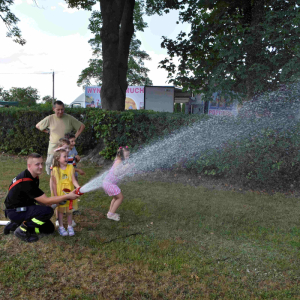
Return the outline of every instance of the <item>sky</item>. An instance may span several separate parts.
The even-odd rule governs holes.
[[[68,105],[83,92],[82,87],[78,87],[76,82],[82,70],[88,66],[88,61],[92,56],[92,51],[88,41],[93,35],[88,29],[91,12],[87,11],[68,8],[64,1],[48,0],[37,0],[38,7],[33,0],[15,0],[10,10],[20,19],[18,26],[21,30],[23,38],[28,42],[23,46],[15,43],[12,38],[6,37],[6,27],[0,19],[1,50],[0,55],[0,86],[7,90],[13,87],[26,87],[30,86],[37,89],[41,98],[47,95],[52,96],[53,86],[53,71],[54,73],[54,96]],[[176,24],[178,17],[178,12],[174,11],[166,15],[161,16],[155,15],[150,17],[145,16],[144,20],[148,23],[148,27],[142,32],[136,32],[137,38],[142,41],[141,49],[146,51],[151,56],[151,61],[144,62],[149,71],[149,76],[154,85],[161,86],[169,85],[167,81],[167,71],[158,68],[158,63],[167,56],[167,50],[161,48],[162,36],[166,36],[174,39],[181,30],[188,32],[190,26],[186,24]]]

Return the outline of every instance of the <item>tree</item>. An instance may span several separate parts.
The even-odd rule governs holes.
[[[52,107],[52,99],[53,101],[53,102],[57,101],[57,98],[54,98],[54,101],[53,98],[53,97],[49,95],[47,95],[42,98],[43,105],[47,106]]]
[[[5,88],[1,87],[0,88],[0,97],[1,101],[12,101],[11,96],[9,92],[9,91],[3,89]]]
[[[300,74],[300,31],[299,22],[300,14],[297,0],[209,0],[186,0],[185,7],[180,13],[180,20],[191,23],[191,31],[188,35],[182,31],[174,41],[165,37],[161,46],[167,48],[169,57],[160,62],[162,68],[167,69],[170,82],[198,92],[204,92],[207,96],[211,96],[213,92],[220,91],[224,93],[235,92],[250,98],[262,92],[275,89],[283,83],[297,79]],[[173,60],[176,56],[179,60],[179,65]]]
[[[103,22],[101,13],[98,11],[93,11],[90,21],[89,29],[95,34],[95,37],[89,40],[89,42],[92,47],[93,51],[93,56],[96,57],[89,60],[89,67],[85,68],[81,73],[77,82],[78,85],[82,85],[84,86],[91,85],[95,82],[96,85],[102,85],[103,71],[102,48],[102,44],[100,34],[102,23]],[[128,85],[152,85],[152,81],[148,78],[148,74],[149,70],[144,65],[144,60],[152,60],[146,52],[139,49],[141,44],[141,43],[134,35],[131,41],[130,46],[129,53],[128,66],[127,79]],[[137,27],[141,30],[147,25],[142,21],[140,13],[135,10],[134,19],[135,27]]]
[[[7,37],[11,37],[14,38],[14,42],[21,44],[19,45],[23,45],[27,42],[22,37],[20,29],[15,25],[19,22],[19,20],[10,10],[9,6],[13,4],[15,2],[12,0],[1,0],[0,3],[0,17],[6,26],[7,28]]]
[[[139,49],[141,42],[137,39],[132,39],[130,44],[128,64],[127,81],[128,85],[152,85],[152,82],[148,76],[149,69],[144,66],[144,60],[152,60],[146,52]],[[95,81],[95,85],[102,85],[103,73],[103,62],[101,54],[103,52],[98,47],[97,51],[94,51],[95,58],[89,60],[89,67],[85,68],[81,73],[77,82],[79,86],[81,85],[86,86],[93,85],[92,81]]]
[[[135,0],[100,0],[101,19],[102,19],[100,35],[102,43],[103,71],[101,94],[102,108],[110,110],[124,110],[125,106],[126,89],[128,85],[126,79],[128,67],[129,46],[134,32],[133,17],[133,13],[135,5]],[[79,7],[89,9],[96,3],[96,1],[72,0],[66,0],[70,7]]]
[[[38,94],[38,90],[34,88],[30,87],[24,88],[18,88],[14,87],[9,90],[9,92],[11,101],[17,101],[19,102],[19,106],[31,106],[36,105],[37,100],[41,99],[40,98],[40,96]]]
[[[168,2],[177,2],[177,0],[156,0],[161,5],[152,10],[152,4],[156,1],[154,0],[99,0],[102,22],[100,23],[101,27],[99,33],[102,44],[103,67],[101,95],[102,107],[109,110],[124,110],[125,106],[126,91],[128,84],[126,78],[128,70],[128,61],[131,39],[134,33],[134,25],[138,30],[138,26],[145,24],[142,20],[142,16],[145,10],[149,14],[155,13]],[[65,0],[70,7],[82,8],[91,10],[92,6],[96,3],[96,0]],[[139,22],[134,22],[137,16],[139,16]]]

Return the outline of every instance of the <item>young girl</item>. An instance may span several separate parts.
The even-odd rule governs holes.
[[[129,152],[128,146],[118,148],[116,157],[114,163],[112,167],[103,181],[103,188],[106,194],[113,197],[111,203],[109,210],[107,214],[107,218],[116,221],[120,221],[120,215],[115,212],[121,204],[123,200],[123,195],[120,189],[117,184],[120,179],[124,174],[128,168],[124,166],[124,162],[129,158],[130,150]]]
[[[67,152],[68,155],[70,148],[70,143],[69,139],[65,138],[60,138],[58,144],[57,143],[57,148],[64,148]],[[54,193],[52,189],[52,175],[51,177],[53,166],[53,161],[52,164],[50,168],[50,190],[52,195],[54,195]],[[55,212],[56,218],[55,226],[57,227],[59,226],[58,215],[58,211],[56,208]],[[72,221],[72,227],[75,227],[76,225],[75,221],[73,219]],[[76,179],[77,181],[77,178]]]
[[[74,190],[74,186],[78,189],[79,185],[75,177],[73,165],[68,165],[68,161],[67,152],[63,147],[56,149],[53,158],[53,168],[51,176],[52,178],[52,189],[54,196],[58,196],[66,194],[73,190]],[[77,208],[77,200],[68,200],[67,203],[58,207],[58,216],[59,226],[58,231],[60,235],[65,236],[75,236],[74,230],[72,226],[72,211]],[[63,213],[67,213],[68,227],[67,232],[63,226]]]

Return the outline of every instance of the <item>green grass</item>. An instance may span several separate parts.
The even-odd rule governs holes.
[[[56,233],[33,244],[25,244],[12,235],[6,236],[0,234],[0,298],[5,299],[300,299],[299,278],[300,246],[299,199],[281,194],[270,195],[252,192],[225,191],[198,186],[160,181],[139,181],[129,182],[120,186],[125,198],[119,210],[121,221],[116,223],[105,218],[111,199],[101,190],[84,194],[79,203],[81,215],[74,217],[77,224],[75,237],[63,238]],[[10,181],[26,167],[24,159],[0,156],[0,194],[2,203]],[[80,184],[84,184],[102,169],[91,166],[81,166],[86,172],[86,176],[80,178]],[[41,188],[49,195],[48,178],[45,174],[41,179]],[[2,211],[0,215],[4,219]]]

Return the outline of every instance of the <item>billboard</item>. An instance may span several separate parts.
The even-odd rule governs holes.
[[[213,95],[213,100],[209,101],[208,112],[209,115],[224,116],[232,116],[237,114],[237,101],[232,101],[231,97],[230,96],[226,97],[222,96],[220,93],[216,92]]]
[[[126,110],[135,109],[144,109],[144,86],[128,86],[126,93],[125,108]],[[85,107],[95,107],[102,108],[101,101],[100,92],[101,90],[101,86],[87,86],[85,89]]]

